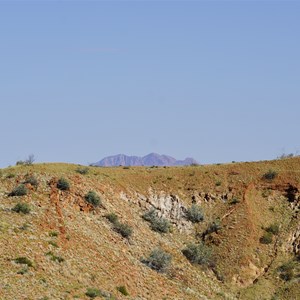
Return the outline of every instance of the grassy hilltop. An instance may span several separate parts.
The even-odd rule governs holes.
[[[300,299],[300,216],[300,157],[270,161],[217,165],[177,167],[126,167],[106,168],[88,167],[66,164],[45,164],[21,165],[0,170],[0,299],[137,299]]]

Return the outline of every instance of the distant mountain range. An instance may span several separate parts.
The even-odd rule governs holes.
[[[96,166],[110,167],[117,166],[176,166],[185,165],[198,164],[198,162],[192,158],[187,158],[183,160],[177,160],[170,156],[164,155],[160,155],[156,153],[151,153],[143,157],[133,156],[129,156],[122,154],[120,154],[113,156],[106,157],[99,161],[91,165]]]

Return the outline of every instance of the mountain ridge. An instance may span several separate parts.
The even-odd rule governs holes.
[[[142,157],[138,156],[130,156],[123,154],[119,154],[111,156],[108,156],[95,163],[92,164],[92,166],[101,166],[105,167],[122,166],[154,166],[152,165],[159,166],[181,166],[185,165],[198,164],[198,162],[194,159],[189,157],[182,160],[178,160],[173,157],[166,155],[162,155],[155,153],[150,153]]]

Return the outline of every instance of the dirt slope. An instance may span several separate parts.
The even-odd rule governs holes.
[[[106,168],[89,167],[86,174],[80,174],[83,168],[75,165],[59,164],[39,164],[28,166],[18,166],[0,170],[0,299],[91,299],[86,293],[89,288],[100,288],[104,299],[300,299],[299,286],[299,260],[300,230],[299,226],[300,188],[300,157],[282,160],[221,165],[158,168],[154,167]],[[190,263],[182,251],[188,244],[204,242],[213,254],[213,263],[206,267]],[[160,248],[172,256],[172,263],[164,274],[150,268],[143,262],[154,248]],[[150,209],[154,209],[158,216],[167,219],[171,224],[171,233],[156,233],[141,216]],[[131,226],[133,234],[125,239],[105,216],[111,213],[117,214],[120,222]],[[204,215],[204,221],[192,224],[187,218],[187,210],[193,204],[200,206]],[[84,200],[88,191],[94,191],[101,197],[101,205],[95,207]],[[13,189],[24,182],[28,191],[25,196],[9,196]],[[272,234],[269,243],[263,243],[261,238],[271,225],[276,225],[278,232]],[[19,202],[28,204],[31,210],[28,214],[19,213],[11,209]],[[70,184],[70,190],[63,191],[57,188],[57,182],[63,176]],[[33,265],[19,264],[16,258],[26,257]],[[126,296],[116,289],[124,285],[130,295]],[[30,177],[37,179],[38,185],[26,182]],[[215,224],[219,226],[217,230],[208,232]],[[274,177],[267,179],[264,175],[273,173]]]

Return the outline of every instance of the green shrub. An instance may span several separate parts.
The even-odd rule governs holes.
[[[33,264],[28,258],[24,257],[18,257],[15,259],[13,260],[18,264],[24,264],[28,266],[28,267],[32,267],[33,265]]]
[[[212,263],[212,252],[210,248],[203,243],[199,243],[201,244],[190,244],[183,250],[182,251],[183,255],[192,263],[206,266],[210,266]]]
[[[50,233],[49,231],[49,236],[52,237],[57,237],[59,233],[56,231],[51,231]]]
[[[28,271],[28,267],[27,266],[23,268],[16,273],[22,275],[23,275],[27,273]]]
[[[89,168],[87,167],[78,167],[76,170],[76,172],[82,175],[84,175],[88,174],[89,170]]]
[[[60,263],[65,261],[65,259],[59,256],[57,256],[52,252],[50,251],[46,253],[46,256],[49,256],[52,261],[58,262]]]
[[[111,213],[105,216],[113,225],[113,229],[124,237],[127,238],[128,238],[132,235],[132,231],[133,231],[131,227],[127,224],[119,222],[117,214]]]
[[[118,221],[118,216],[114,213],[110,213],[104,216],[113,224],[117,223]]]
[[[266,231],[274,235],[278,235],[279,233],[279,225],[275,223],[273,224],[272,224],[265,229]]]
[[[221,186],[222,182],[220,181],[218,181],[214,184],[217,186]]]
[[[56,248],[58,248],[58,244],[57,243],[53,241],[49,241],[49,244]]]
[[[144,262],[150,268],[159,272],[166,272],[170,264],[172,259],[171,255],[167,253],[161,249],[157,248],[159,249],[154,249],[146,260],[143,260],[143,264]]]
[[[22,196],[26,195],[28,191],[25,185],[23,184],[21,184],[19,185],[13,189],[11,193],[10,192],[9,196]]]
[[[95,191],[89,191],[85,196],[85,201],[91,204],[95,207],[100,205],[101,204],[101,200],[100,198]]]
[[[295,273],[295,269],[296,265],[294,261],[290,260],[292,261],[287,262],[282,265],[277,269],[280,273],[280,278],[286,281],[289,281],[294,278],[296,274]]]
[[[230,205],[234,205],[240,203],[240,200],[237,198],[232,198],[229,202]]]
[[[58,181],[57,184],[57,188],[63,191],[69,190],[70,189],[70,185],[69,183],[65,178],[61,177]]]
[[[157,218],[157,215],[154,209],[151,209],[142,215],[143,219],[149,222],[150,222],[154,219]]]
[[[268,172],[263,175],[263,179],[268,180],[272,180],[276,178],[278,174],[277,173],[277,172],[273,170],[269,170]]]
[[[31,210],[29,205],[26,203],[22,203],[20,202],[16,204],[12,209],[12,211],[19,213],[28,214],[29,214]]]
[[[144,220],[148,221],[150,224],[151,229],[157,232],[164,233],[166,233],[170,231],[171,224],[170,223],[167,219],[160,217],[158,217],[154,209],[151,209],[142,216]]]
[[[126,296],[129,296],[129,294],[125,286],[118,286],[117,289],[120,293]]]
[[[14,178],[16,175],[12,173],[10,173],[6,175],[6,178],[9,179]]]
[[[26,176],[24,183],[25,184],[31,184],[31,185],[36,187],[38,186],[38,182],[37,178],[32,175],[28,175],[30,176]]]
[[[260,239],[260,243],[265,244],[271,244],[273,240],[273,236],[272,233],[268,232],[267,233],[266,231]]]
[[[170,227],[171,227],[170,223],[167,219],[163,218],[157,218],[152,221],[150,225],[151,229],[157,232],[164,233],[168,233],[170,231]]]
[[[128,238],[132,235],[133,230],[132,229],[128,224],[116,222],[115,224],[114,222],[114,230],[123,236],[123,237]]]
[[[204,220],[204,216],[201,207],[193,203],[191,207],[187,209],[186,216],[188,220],[194,223],[196,223],[200,222]]]
[[[87,296],[93,299],[94,298],[99,297],[97,296],[102,296],[102,294],[101,290],[94,288],[88,288],[85,294]]]

